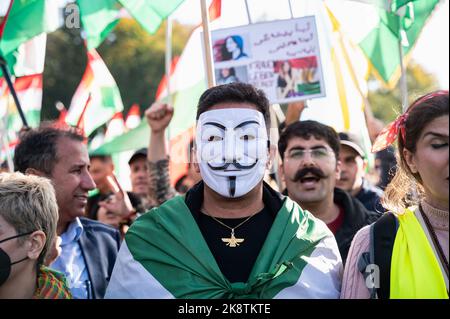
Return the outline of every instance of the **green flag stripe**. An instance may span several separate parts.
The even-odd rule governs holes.
[[[54,15],[48,16],[50,14],[54,14],[58,13],[55,1],[41,0],[15,0],[13,4],[6,23],[3,36],[0,45],[0,50],[4,57],[13,52],[23,43],[35,36],[45,32],[53,32],[58,26],[58,21],[53,21],[58,17]]]
[[[420,1],[412,1],[414,11],[414,20],[408,22],[400,21],[400,17],[393,13],[389,13],[380,9],[380,22],[379,27],[375,29],[364,38],[359,44],[374,68],[381,77],[384,82],[389,83],[392,79],[399,67],[400,63],[399,50],[398,45],[400,32],[398,27],[409,27],[405,30],[410,46],[402,48],[405,56],[412,50],[423,28],[439,0],[432,0]],[[398,3],[396,8],[400,7],[400,5],[411,1],[403,1]],[[409,20],[409,17],[404,18]]]
[[[154,0],[150,1],[138,0],[118,0],[128,11],[141,25],[145,30],[151,34],[157,31],[162,21],[170,15],[184,0]]]
[[[117,0],[98,0],[94,1],[90,0],[77,0],[80,9],[80,13],[82,24],[87,36],[88,49],[97,48],[104,40],[111,31],[112,31],[119,21],[118,16],[119,11],[117,7]]]
[[[272,298],[283,289],[296,284],[304,268],[308,265],[307,258],[314,252],[316,245],[330,234],[323,223],[318,223],[312,215],[304,211],[297,205],[287,198],[275,221],[260,253],[247,283],[231,283],[223,276],[198,227],[184,201],[184,197],[177,197],[139,218],[128,231],[125,239],[128,247],[135,260],[140,263],[156,278],[161,285],[177,298]]]

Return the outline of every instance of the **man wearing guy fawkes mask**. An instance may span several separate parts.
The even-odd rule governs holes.
[[[139,218],[128,231],[118,256],[105,298],[335,298],[339,297],[341,260],[335,240],[332,234],[322,222],[303,210],[294,202],[271,189],[263,180],[264,174],[274,154],[274,149],[270,145],[267,129],[270,125],[269,103],[263,92],[248,84],[234,83],[209,89],[200,98],[197,115],[196,155],[197,159],[196,167],[203,179],[183,197],[179,196]]]

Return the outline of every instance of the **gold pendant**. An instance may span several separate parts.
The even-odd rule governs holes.
[[[226,246],[228,246],[232,248],[239,246],[245,240],[242,238],[236,238],[234,235],[234,228],[231,233],[231,238],[222,238],[222,241],[226,243]]]

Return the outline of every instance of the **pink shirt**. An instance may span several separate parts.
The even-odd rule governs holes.
[[[363,253],[369,251],[370,233],[370,226],[366,226],[359,231],[355,236],[352,242],[349,252],[344,271],[341,293],[341,299],[370,299],[370,294],[368,289],[366,286],[364,278],[357,268],[358,260]],[[449,212],[436,209],[423,201],[422,206],[424,212],[428,217],[433,228],[447,260],[449,257]]]

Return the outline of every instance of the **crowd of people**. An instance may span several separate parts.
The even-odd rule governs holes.
[[[84,136],[76,129],[46,123],[23,134],[14,154],[15,173],[0,173],[0,298],[69,298],[90,299],[113,298],[264,298],[380,298],[448,298],[449,125],[449,91],[432,92],[418,99],[395,121],[373,137],[373,151],[382,153],[392,149],[397,139],[397,160],[395,176],[390,181],[381,175],[377,186],[367,176],[368,157],[358,136],[348,132],[337,133],[333,128],[318,122],[298,120],[303,107],[295,106],[290,110],[276,146],[270,139],[270,104],[264,93],[248,84],[232,83],[211,88],[204,92],[198,103],[197,128],[189,159],[189,171],[175,190],[169,182],[169,157],[165,142],[165,131],[173,116],[174,108],[165,104],[153,104],[145,114],[151,133],[148,148],[135,151],[129,161],[132,191],[126,192],[115,177],[111,155],[88,154]],[[278,189],[274,189],[267,176],[276,156],[281,158]]]

